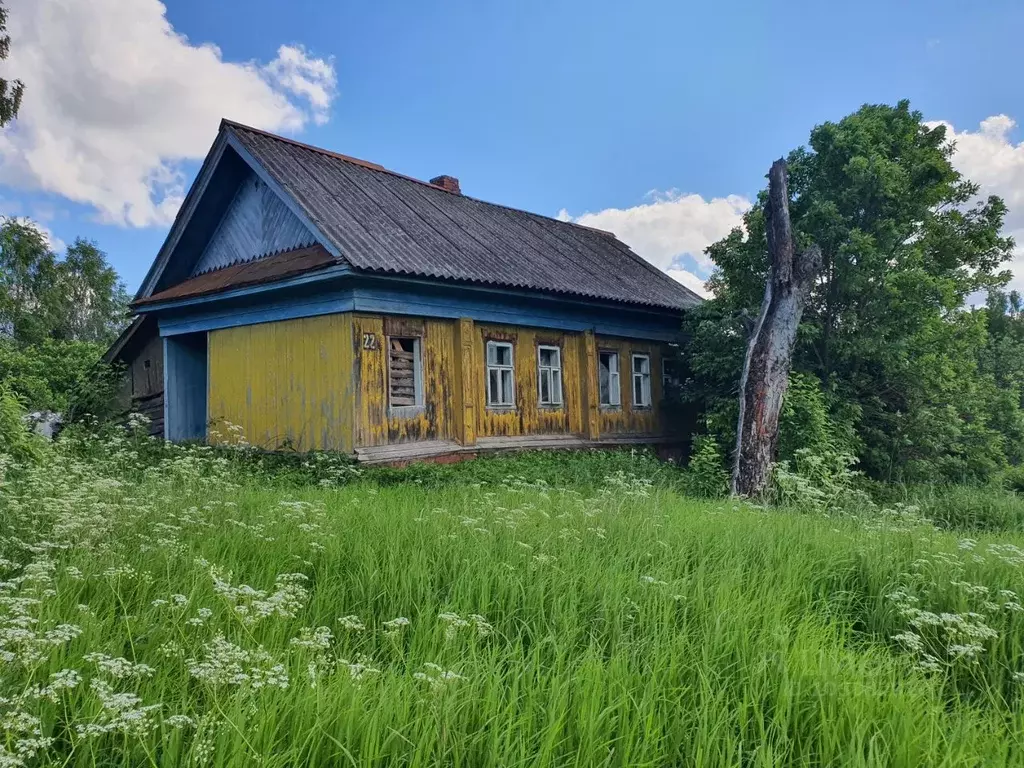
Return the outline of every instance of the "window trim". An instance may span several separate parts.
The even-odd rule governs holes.
[[[678,370],[673,374],[668,373],[668,364],[677,362],[675,358],[663,353],[661,360],[662,376],[662,389],[663,393],[669,392],[671,388],[675,388],[681,386],[681,382],[678,378]]]
[[[404,416],[414,415],[425,410],[425,399],[423,379],[423,348],[422,339],[416,335],[385,335],[385,342],[387,381],[387,387],[386,391],[389,415]],[[413,340],[413,364],[414,404],[396,405],[392,404],[391,379],[391,343],[393,339]]]
[[[485,376],[485,400],[486,408],[493,410],[507,411],[516,410],[515,356],[515,347],[513,342],[495,339],[488,339],[485,344],[484,368]],[[508,402],[492,403],[491,398],[490,379],[492,370],[503,371],[509,371],[510,392],[506,393]],[[492,348],[497,348],[507,347],[509,351],[509,365],[490,364],[488,352]],[[499,384],[502,378],[499,374]],[[500,389],[505,390],[502,384]]]
[[[622,407],[621,388],[621,356],[618,350],[608,349],[598,350],[598,393],[599,407],[606,409],[618,409]],[[615,359],[615,369],[613,372],[609,366],[609,402],[603,402],[601,396],[600,376],[601,358],[602,355],[607,355]],[[615,386],[611,385],[614,376]]]
[[[647,353],[632,352],[631,357],[631,399],[634,409],[648,409],[652,407],[653,401],[653,397],[651,375],[651,355]],[[640,403],[636,402],[636,384],[638,376],[641,381],[641,392],[645,397],[646,402]],[[636,371],[635,364],[638,359],[647,361],[647,372],[645,373]]]
[[[538,403],[541,408],[559,409],[564,406],[563,370],[561,356],[561,347],[553,344],[537,344],[537,385]],[[549,377],[553,378],[553,373],[557,370],[557,400],[553,396],[549,402],[544,402],[541,395],[542,389],[541,385],[542,377],[547,370]],[[541,366],[541,351],[550,351],[555,353],[557,357],[557,365],[551,366]],[[554,395],[553,381],[549,380],[549,391]]]

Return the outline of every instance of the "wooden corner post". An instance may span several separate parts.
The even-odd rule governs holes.
[[[581,379],[583,386],[583,402],[584,406],[583,423],[586,439],[597,440],[600,435],[598,366],[598,355],[595,335],[593,330],[588,330],[584,333],[582,362],[584,369]]]
[[[475,324],[471,318],[460,318],[455,325],[454,351],[455,355],[455,380],[453,404],[454,408],[456,439],[461,445],[467,446],[476,444],[475,378],[474,369],[475,333]]]

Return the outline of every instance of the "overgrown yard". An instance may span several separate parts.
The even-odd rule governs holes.
[[[132,441],[93,446],[93,457],[65,447],[28,466],[0,462],[0,766],[41,765],[688,765],[997,765],[1022,763],[1024,536],[1011,532],[940,531],[911,508],[829,515],[689,500],[652,476],[653,463],[628,456],[537,459],[535,476],[515,477],[531,460],[492,461],[446,471],[445,484],[388,472],[350,482],[346,468],[322,461],[319,487],[195,449],[168,449],[146,459]],[[566,488],[536,481],[545,462],[561,462]]]

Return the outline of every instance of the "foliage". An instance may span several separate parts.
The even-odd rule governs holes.
[[[0,339],[0,377],[33,410],[48,410],[61,412],[68,421],[81,418],[85,413],[105,417],[113,406],[116,390],[121,384],[121,371],[99,362],[105,347],[95,342],[48,339],[34,345],[20,345],[10,340]]]
[[[722,454],[714,440],[706,435],[694,437],[692,454],[683,478],[682,487],[687,494],[696,498],[721,498],[728,494],[729,486],[729,474],[725,467]]]
[[[1010,257],[1013,241],[1000,235],[1006,208],[999,198],[977,201],[978,187],[960,176],[950,161],[952,149],[942,126],[930,127],[904,101],[895,106],[868,105],[837,123],[825,123],[812,130],[809,145],[788,155],[794,229],[800,244],[817,243],[825,255],[821,278],[811,292],[801,323],[794,363],[796,372],[815,376],[826,389],[833,417],[854,427],[848,446],[856,451],[867,474],[884,480],[985,480],[998,473],[1018,446],[1007,448],[1006,435],[1020,435],[1019,408],[1005,399],[978,360],[987,342],[986,316],[964,308],[965,299],[976,291],[999,288],[1009,277],[1000,267]],[[693,400],[710,414],[710,420],[724,420],[739,378],[747,323],[761,303],[768,265],[762,204],[747,213],[743,227],[707,249],[717,268],[710,282],[716,297],[690,320]],[[788,452],[800,443],[791,439]]]
[[[14,393],[3,380],[0,380],[0,465],[4,454],[14,460],[20,462],[40,461],[43,456],[43,444],[41,439],[33,433],[24,418],[25,412],[22,404]],[[3,481],[3,467],[0,466],[0,486]]]
[[[105,254],[92,243],[79,238],[69,247],[63,259],[59,259],[50,249],[44,236],[34,224],[27,220],[0,217],[0,333],[23,345],[42,343],[43,339],[95,342],[106,346],[111,343],[125,323],[128,300],[127,294],[116,273],[107,263]]]
[[[557,487],[528,476],[427,488],[412,482],[385,487],[365,479],[344,486],[281,489],[250,467],[245,451],[166,445],[121,431],[98,443],[70,435],[37,465],[22,465],[0,485],[0,753],[5,764],[126,765],[674,765],[699,761],[703,765],[971,765],[1016,763],[1022,716],[1024,541],[1018,534],[966,538],[940,531],[904,507],[869,517],[833,517],[684,499],[643,476],[615,473],[580,486]],[[562,476],[579,475],[603,459],[583,453],[560,455]],[[543,463],[526,454],[482,462],[488,471]],[[472,476],[469,464],[449,469]]]
[[[10,81],[4,78],[0,78],[0,129],[16,118],[20,107],[24,92],[24,83],[19,80]],[[8,58],[10,47],[10,36],[6,34],[8,12],[1,1],[0,3],[0,62]]]
[[[1024,467],[1016,466],[1007,470],[1003,475],[1001,479],[1001,484],[1005,489],[1018,494],[1024,494]]]
[[[774,503],[778,505],[808,509],[817,512],[842,511],[863,506],[869,502],[866,494],[857,487],[857,480],[860,473],[854,470],[858,460],[855,456],[829,449],[819,452],[807,448],[796,449],[792,459],[779,461],[774,468],[773,487],[769,496]]]

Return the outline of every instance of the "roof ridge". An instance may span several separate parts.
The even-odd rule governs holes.
[[[223,117],[220,125],[244,130],[286,143],[297,147],[372,170],[381,172],[450,194],[457,195],[487,205],[491,205],[505,209],[558,222],[618,239],[614,232],[569,221],[505,204],[489,201],[459,192],[455,192],[421,179],[394,171],[376,163],[340,153],[247,125]]]

